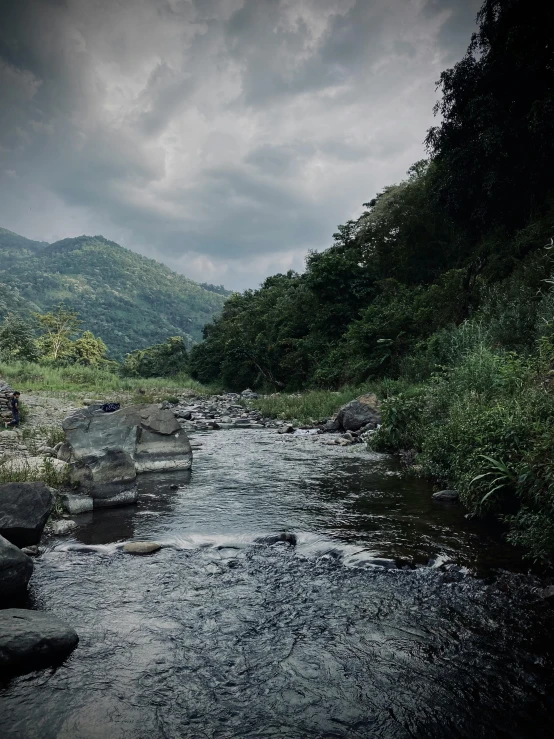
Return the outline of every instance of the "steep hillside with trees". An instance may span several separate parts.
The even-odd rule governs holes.
[[[85,328],[104,341],[112,357],[120,360],[128,353],[163,341],[169,336],[182,336],[187,343],[200,339],[203,325],[220,312],[228,293],[222,287],[202,286],[172,271],[164,265],[130,251],[99,236],[84,236],[48,244],[28,240],[0,228],[0,319],[12,311],[28,317],[33,312],[45,312],[61,303],[80,314]]]
[[[205,328],[205,341],[193,349],[190,362],[194,376],[204,382],[219,380],[237,391],[245,386],[295,390],[310,387],[336,388],[348,382],[382,388],[384,424],[372,440],[374,448],[389,451],[406,450],[418,473],[458,489],[466,506],[480,514],[496,513],[509,525],[509,539],[526,547],[536,559],[554,560],[554,247],[554,43],[554,7],[538,0],[485,0],[478,16],[478,28],[462,61],[441,75],[440,123],[427,133],[428,159],[412,166],[405,181],[386,188],[367,203],[361,217],[340,226],[329,249],[308,255],[305,273],[270,276],[259,289],[231,296],[219,317]]]

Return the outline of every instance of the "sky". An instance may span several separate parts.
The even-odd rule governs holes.
[[[268,275],[293,269],[302,271],[307,251],[328,248],[337,225],[359,214],[365,203],[386,185],[401,181],[410,165],[425,155],[423,139],[432,124],[439,74],[461,58],[469,42],[480,2],[469,0],[0,0],[0,226],[32,239],[50,242],[83,234],[98,234],[164,263],[191,278],[240,290],[258,286]]]

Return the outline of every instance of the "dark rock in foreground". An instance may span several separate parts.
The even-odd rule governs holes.
[[[54,495],[48,487],[42,482],[29,482],[25,483],[11,483],[0,485],[0,535],[18,547],[24,547],[38,544],[45,525],[54,504]]]
[[[22,594],[25,590],[32,574],[33,570],[33,562],[27,555],[22,552],[14,545],[0,535],[0,608],[9,604],[12,599]],[[2,632],[0,627],[0,637]]]
[[[0,669],[20,673],[28,672],[34,669],[47,666],[63,660],[77,645],[79,640],[77,633],[60,619],[48,613],[13,608],[0,611]]]

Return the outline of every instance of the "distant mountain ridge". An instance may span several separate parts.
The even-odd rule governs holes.
[[[201,340],[203,326],[219,313],[229,292],[221,286],[201,285],[171,270],[161,263],[138,254],[100,236],[82,236],[51,243],[33,241],[0,227],[0,319],[11,310],[25,315],[45,311],[62,302],[79,313],[84,327],[102,338],[109,348],[111,357],[122,359],[128,352],[160,342],[173,335],[181,335],[190,342]]]

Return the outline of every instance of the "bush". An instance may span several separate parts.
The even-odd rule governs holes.
[[[381,451],[416,450],[419,473],[458,490],[464,506],[480,514],[494,514],[503,518],[509,528],[508,539],[525,547],[532,558],[546,560],[554,556],[554,399],[551,388],[542,381],[541,362],[531,362],[512,353],[497,352],[480,344],[464,354],[457,363],[435,376],[425,385],[386,399],[382,404],[383,424],[370,440],[371,448]]]

